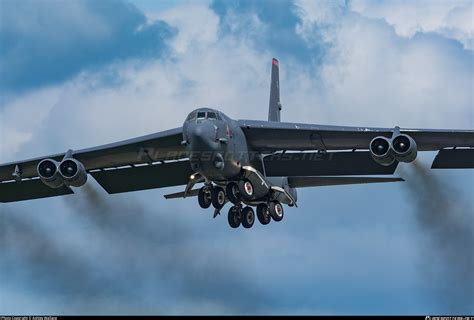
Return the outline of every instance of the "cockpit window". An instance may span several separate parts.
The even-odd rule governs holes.
[[[216,113],[212,112],[207,112],[207,118],[212,120],[216,120],[217,118]]]
[[[219,112],[215,112],[209,111],[210,112],[202,111],[195,111],[188,115],[186,121],[203,120],[207,119],[212,120],[222,120],[222,117],[220,113]]]
[[[196,117],[196,112],[191,112],[193,113],[189,114],[186,120],[187,121],[191,121],[195,119]]]
[[[198,112],[197,114],[197,118],[198,120],[203,119],[207,118],[206,117],[206,112]]]

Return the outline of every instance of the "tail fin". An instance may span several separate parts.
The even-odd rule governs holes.
[[[277,59],[273,58],[272,62],[271,83],[270,93],[269,110],[268,121],[280,122],[280,112],[282,108],[280,101],[279,75],[279,63]]]

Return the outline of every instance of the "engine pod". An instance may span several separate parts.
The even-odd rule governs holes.
[[[417,156],[417,146],[415,141],[409,136],[405,134],[399,134],[392,139],[392,145],[391,143],[392,152],[396,160],[403,162],[411,162],[415,160]]]
[[[37,171],[38,175],[43,183],[48,186],[52,188],[59,188],[64,185],[64,181],[62,177],[58,171],[58,167],[59,163],[57,161],[50,159],[45,159],[40,161],[37,167]]]
[[[69,158],[62,161],[59,166],[59,172],[64,181],[66,185],[75,187],[79,187],[85,184],[87,180],[87,173],[82,163],[73,158]]]
[[[386,166],[390,166],[396,160],[392,154],[391,149],[391,142],[388,138],[381,136],[374,138],[370,143],[369,149],[372,157],[375,161],[381,165]]]

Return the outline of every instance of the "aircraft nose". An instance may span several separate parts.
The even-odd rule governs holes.
[[[200,123],[190,129],[190,141],[193,146],[193,149],[197,149],[202,148],[203,150],[207,150],[211,149],[214,141],[214,132],[215,130],[211,124],[207,123]]]

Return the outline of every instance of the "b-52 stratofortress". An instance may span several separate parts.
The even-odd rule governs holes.
[[[297,189],[305,187],[404,181],[393,175],[399,162],[414,162],[418,151],[438,151],[432,165],[432,169],[451,168],[474,168],[474,130],[437,130],[389,128],[350,127],[280,122],[281,110],[279,80],[279,61],[273,58],[272,63],[268,121],[242,120],[233,120],[220,111],[208,108],[200,108],[191,112],[181,127],[115,143],[27,160],[0,165],[0,202],[10,202],[71,194],[74,188],[83,186],[90,174],[109,194],[183,185],[183,191],[166,195],[167,199],[196,196],[201,209],[213,206],[215,218],[228,201],[233,204],[228,212],[228,223],[233,228],[251,228],[255,221],[255,211],[260,224],[267,225],[271,220],[282,221],[284,214],[284,206],[297,206]]]

